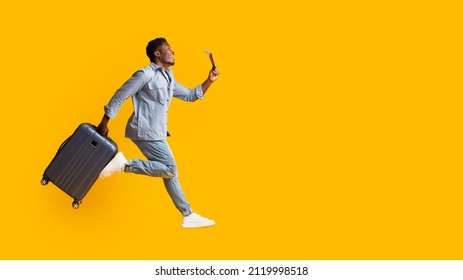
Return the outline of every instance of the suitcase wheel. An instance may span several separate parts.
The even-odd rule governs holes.
[[[72,202],[72,206],[74,209],[78,209],[80,205],[82,202],[82,200],[74,200],[73,204]]]
[[[45,178],[42,178],[41,183],[41,185],[45,186],[46,185],[49,183],[49,180]]]

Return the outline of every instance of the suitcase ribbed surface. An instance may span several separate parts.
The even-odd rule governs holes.
[[[117,145],[109,139],[97,133],[95,127],[89,124],[81,124],[57,154],[46,170],[44,176],[76,200],[81,200],[86,194],[96,180],[101,171],[117,152]]]

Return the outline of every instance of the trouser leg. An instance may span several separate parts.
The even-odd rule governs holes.
[[[148,160],[132,159],[127,163],[125,171],[128,172],[163,178],[164,185],[176,208],[185,216],[191,214],[193,211],[186,199],[178,179],[177,166],[171,150],[166,140],[154,141],[134,141],[134,142],[145,156]]]

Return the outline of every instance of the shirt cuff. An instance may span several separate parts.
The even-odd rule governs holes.
[[[105,113],[110,119],[114,119],[116,117],[117,113],[118,112],[114,112],[113,109],[112,111],[108,105],[105,105],[104,108]]]
[[[199,99],[203,99],[204,98],[204,94],[202,90],[202,85],[198,85],[200,86],[197,86],[195,90],[197,98]]]

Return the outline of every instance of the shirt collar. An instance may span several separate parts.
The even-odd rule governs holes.
[[[153,62],[151,62],[150,66],[154,69],[152,70],[157,70],[162,71],[162,67],[159,66]],[[172,70],[169,68],[167,68],[166,71],[169,75],[170,74]]]

